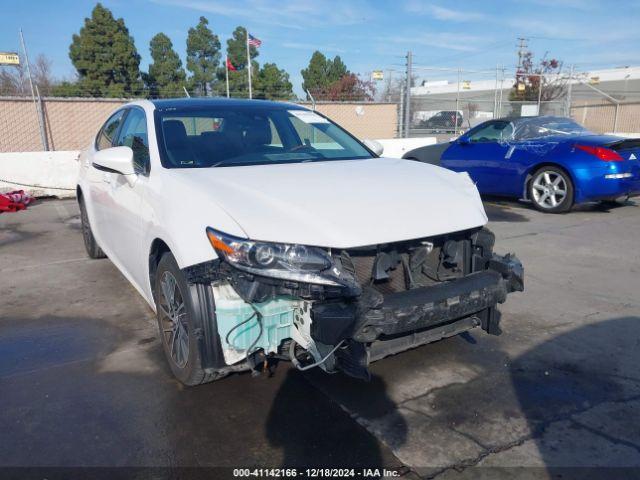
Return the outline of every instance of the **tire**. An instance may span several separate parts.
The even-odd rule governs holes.
[[[573,207],[574,189],[572,181],[569,175],[563,169],[553,166],[544,166],[534,172],[528,186],[528,192],[529,198],[536,209],[542,212],[549,213],[561,213],[568,212]]]
[[[196,331],[194,318],[197,314],[194,310],[188,285],[174,257],[169,251],[162,255],[156,270],[155,289],[154,294],[160,338],[166,358],[173,374],[180,382],[188,386],[193,386],[213,381],[223,377],[224,373],[216,372],[207,373],[202,367],[199,342]]]
[[[83,197],[80,197],[79,202],[81,222],[81,227],[85,248],[89,257],[93,259],[99,259],[107,257],[97,243],[93,234],[92,231]]]

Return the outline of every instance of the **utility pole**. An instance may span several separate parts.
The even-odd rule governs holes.
[[[518,52],[517,50],[518,58],[518,63],[516,71],[516,75],[515,79],[516,83],[516,91],[519,92],[520,90],[519,88],[521,80],[523,68],[523,61],[529,52],[528,49],[528,43],[529,39],[524,37],[518,37]]]
[[[519,44],[518,45],[518,65],[517,70],[520,71],[523,65],[523,59],[526,55],[528,52],[528,43],[529,39],[524,37],[518,37]]]
[[[405,132],[404,136],[405,138],[409,137],[410,132],[411,114],[411,94],[412,72],[412,52],[408,50],[407,55],[406,82],[405,97],[404,120],[404,126]]]

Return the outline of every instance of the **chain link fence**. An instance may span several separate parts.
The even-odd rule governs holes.
[[[640,80],[626,71],[606,70],[609,80],[603,81],[592,73],[576,72],[541,76],[542,89],[535,100],[523,101],[512,100],[518,91],[514,78],[509,78],[502,69],[484,70],[441,69],[413,66],[412,77],[414,86],[410,89],[410,101],[403,99],[402,109],[406,111],[401,121],[407,122],[406,109],[409,103],[408,125],[400,125],[400,136],[416,137],[434,135],[441,141],[454,137],[487,120],[496,118],[547,115],[571,117],[596,133],[640,133]]]
[[[49,150],[81,150],[88,146],[102,124],[115,109],[131,100],[118,98],[68,98],[46,97],[35,101],[29,97],[0,97],[0,152],[23,152]],[[301,103],[309,108],[314,108],[345,128],[357,137],[363,139],[367,138],[376,139],[393,138],[397,135],[398,112],[397,103],[379,102],[319,102],[314,104]]]

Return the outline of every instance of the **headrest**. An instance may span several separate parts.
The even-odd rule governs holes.
[[[183,122],[179,120],[167,120],[163,122],[163,132],[164,136],[165,144],[167,148],[178,147],[183,146],[186,142],[186,138],[187,136],[185,127]]]
[[[267,145],[272,142],[272,133],[270,124],[268,118],[264,117],[254,117],[243,127],[245,143],[248,146]]]

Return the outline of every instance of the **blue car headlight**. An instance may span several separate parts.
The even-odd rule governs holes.
[[[340,285],[332,277],[340,276],[340,272],[334,264],[328,252],[321,248],[302,245],[256,241],[236,237],[208,227],[206,231],[208,239],[217,254],[231,265],[246,272],[268,277],[311,283],[330,285]]]

